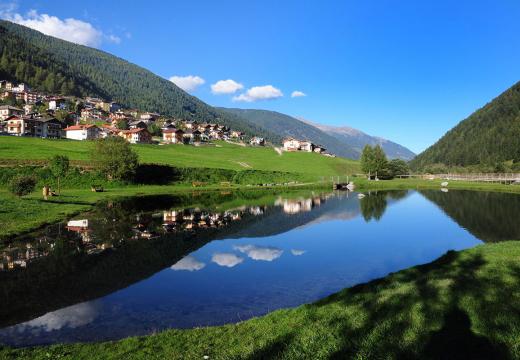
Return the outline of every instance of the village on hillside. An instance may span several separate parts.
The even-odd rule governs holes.
[[[133,144],[178,144],[198,146],[220,140],[255,146],[266,146],[266,140],[259,136],[247,137],[244,133],[221,124],[201,122],[191,120],[177,119],[137,109],[124,109],[119,103],[91,97],[81,98],[44,94],[32,90],[25,84],[16,84],[2,79],[0,83],[0,101],[5,105],[0,105],[0,135],[22,136],[54,139],[93,140],[114,136],[119,136]],[[283,151],[293,151],[314,152],[329,156],[335,156],[327,152],[324,147],[307,140],[300,140],[289,137],[283,140]]]

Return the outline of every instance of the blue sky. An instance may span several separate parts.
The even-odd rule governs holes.
[[[72,40],[95,46],[142,66],[165,78],[194,76],[184,81],[189,85],[205,82],[189,92],[211,105],[274,110],[331,125],[346,125],[399,142],[417,152],[425,149],[457,123],[520,79],[520,1],[418,1],[414,0],[348,1],[191,1],[133,1],[124,6],[121,2],[69,1],[0,1],[0,15],[64,37],[75,35]],[[244,87],[231,94],[214,94],[210,85],[229,78]],[[302,91],[307,96],[291,97],[293,91]]]

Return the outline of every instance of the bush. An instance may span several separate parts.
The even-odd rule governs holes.
[[[11,193],[19,197],[29,194],[34,191],[36,184],[36,179],[32,176],[17,176],[11,180],[9,184],[8,189]]]
[[[108,137],[108,138],[97,140],[91,155],[92,160],[100,172],[104,174],[108,179],[115,180],[134,180],[134,177],[139,164],[137,153],[132,149],[127,141],[120,137]]]

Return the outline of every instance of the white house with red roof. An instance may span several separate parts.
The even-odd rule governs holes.
[[[66,138],[76,140],[93,140],[99,138],[100,134],[100,129],[96,125],[90,124],[82,124],[78,125],[70,126],[64,129],[66,133]]]

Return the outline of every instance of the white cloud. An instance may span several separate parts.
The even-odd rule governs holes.
[[[211,85],[211,89],[213,93],[218,95],[223,94],[231,94],[236,92],[244,88],[242,84],[235,81],[231,79],[226,79],[228,80],[221,80]]]
[[[302,97],[308,96],[304,93],[304,92],[296,90],[291,93],[291,98]]]
[[[233,97],[233,101],[253,102],[259,100],[270,100],[278,98],[283,97],[283,93],[278,89],[269,84],[264,86],[256,86],[249,89],[244,93],[237,96]]]
[[[291,249],[291,253],[295,256],[299,256],[303,255],[306,251],[305,250]]]
[[[15,326],[16,331],[22,331],[28,328],[33,328],[47,332],[60,329],[66,327],[71,328],[75,328],[89,324],[97,317],[99,311],[97,302],[84,302],[52,312],[50,312],[40,317],[24,323]]]
[[[198,87],[204,84],[205,80],[202,78],[198,76],[189,75],[187,76],[173,76],[169,78],[169,80],[179,87],[185,91],[190,92],[194,91]]]
[[[202,269],[205,267],[205,263],[198,261],[197,259],[190,255],[188,255],[173,265],[171,267],[172,270],[177,271],[197,271]]]
[[[245,260],[244,259],[232,253],[215,253],[212,257],[212,261],[220,266],[228,267],[230,268],[235,266],[243,262]]]
[[[272,261],[278,258],[283,254],[283,250],[273,247],[261,247],[254,245],[239,245],[234,247],[234,249],[239,251],[245,254],[250,258],[254,260]]]
[[[86,46],[99,47],[103,41],[119,44],[122,40],[114,35],[106,35],[101,30],[97,29],[91,24],[87,22],[73,18],[62,19],[48,14],[40,14],[35,10],[30,10],[25,16],[16,12],[16,3],[9,6],[5,5],[0,8],[0,18],[14,22],[23,25],[51,36]]]

